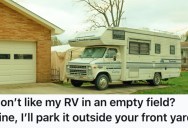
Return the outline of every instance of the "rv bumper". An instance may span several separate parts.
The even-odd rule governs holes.
[[[67,78],[74,80],[88,81],[93,81],[95,79],[91,76],[87,76],[75,75],[68,75]]]
[[[92,71],[92,67],[89,65],[67,65],[67,78],[74,80],[89,81],[93,81],[94,79]]]

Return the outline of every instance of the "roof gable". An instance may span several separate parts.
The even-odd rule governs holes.
[[[60,28],[48,21],[34,13],[30,11],[22,6],[11,0],[4,0],[0,1],[0,2],[12,9],[31,19],[36,22],[47,28],[51,30],[52,35],[55,35],[60,34],[64,32],[64,30]]]
[[[188,42],[181,42],[181,48],[188,48]]]

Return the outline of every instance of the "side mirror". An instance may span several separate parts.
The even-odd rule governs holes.
[[[120,53],[117,53],[114,57],[113,55],[113,60],[116,61],[117,61],[118,58],[120,58]]]
[[[113,56],[113,60],[116,61],[117,60],[117,56]]]

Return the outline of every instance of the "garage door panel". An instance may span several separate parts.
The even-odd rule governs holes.
[[[34,65],[36,64],[29,63],[25,63],[25,65],[22,63],[20,63],[20,65],[16,63],[13,68],[16,69],[33,69],[33,65]]]
[[[32,70],[14,70],[13,73],[14,71],[13,75],[33,75],[35,72]]]
[[[11,67],[13,66],[11,64],[10,66],[10,61],[8,65],[8,62],[7,64],[5,63],[1,64],[0,62],[0,70],[7,70]]]
[[[6,61],[0,60],[0,64],[1,66],[6,65],[4,66],[8,65],[11,65],[10,63],[12,62],[10,61]]]
[[[4,41],[0,41],[0,54],[7,53],[5,54],[10,54],[10,58],[5,60],[0,58],[0,84],[4,84],[21,83],[27,83],[36,82],[36,43],[34,42],[18,42]],[[27,58],[30,57],[29,59]],[[19,57],[18,55],[19,53]],[[28,55],[30,56],[27,56]]]
[[[7,75],[3,76],[0,76],[0,84],[3,83],[1,84],[10,83],[11,77],[10,75],[6,76]]]
[[[10,76],[12,71],[10,70],[0,70],[0,76]]]
[[[36,72],[34,71],[36,70],[31,67],[27,67],[23,66],[23,67],[24,68],[20,67],[16,66],[18,67],[14,67],[11,69],[15,71],[13,72],[22,71],[30,71],[27,73],[32,72]]]
[[[34,61],[14,61],[14,66],[22,66],[20,65],[24,66],[29,65],[27,66],[32,66],[32,64],[36,64],[32,62]]]
[[[35,82],[33,80],[35,77],[35,75],[16,75],[15,77],[15,74],[12,78],[12,80],[16,81],[14,82],[25,83],[25,81],[31,82]]]
[[[9,64],[1,64],[0,62],[0,76],[10,76],[12,71],[12,67],[11,69],[12,64],[11,66],[9,61]],[[1,78],[0,77],[0,79],[1,79]]]
[[[17,80],[22,80],[22,81],[26,79],[29,80],[34,78],[36,76],[31,74],[32,75],[27,74],[29,75],[16,74],[18,75],[13,75],[12,78],[13,79],[16,81]]]

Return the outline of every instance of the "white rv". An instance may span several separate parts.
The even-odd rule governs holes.
[[[90,82],[95,84],[96,88],[100,90],[106,89],[110,83],[115,83],[119,82],[124,83],[130,83],[133,81],[142,80],[146,80],[152,85],[159,85],[161,80],[180,76],[181,66],[180,40],[178,36],[170,34],[149,31],[141,30],[126,28],[108,28],[108,29],[90,32],[78,33],[74,39],[69,41],[69,44],[74,47],[86,47],[80,58],[70,61],[67,66],[67,76],[71,81],[72,85],[76,87],[80,87],[84,82]]]

